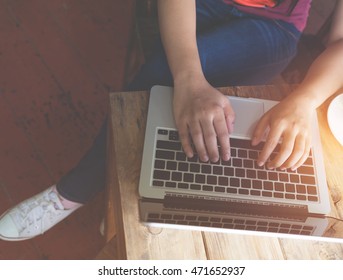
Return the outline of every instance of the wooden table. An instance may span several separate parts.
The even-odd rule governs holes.
[[[156,228],[149,228],[139,222],[138,197],[138,186],[149,96],[149,92],[121,92],[110,94],[110,114],[108,154],[108,185],[109,199],[107,223],[109,235],[113,235],[113,229],[115,225],[119,259],[126,259],[343,259],[343,244],[334,242],[306,240],[300,240],[296,239],[222,233]],[[327,101],[318,111],[323,146],[325,153],[324,157],[327,171],[327,178],[331,193],[334,215],[343,218],[343,203],[341,198],[343,191],[343,147],[332,137],[326,122]],[[279,100],[291,90],[288,85],[282,86],[235,87],[219,89],[225,94],[243,97],[252,97]],[[342,222],[333,222],[331,234],[337,233],[342,226]]]

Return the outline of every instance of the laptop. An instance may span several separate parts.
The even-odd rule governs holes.
[[[310,155],[304,164],[295,171],[287,170],[269,170],[256,164],[256,160],[264,143],[253,148],[250,143],[253,131],[257,122],[264,113],[274,106],[277,102],[269,100],[250,98],[228,97],[236,115],[234,132],[230,135],[231,159],[226,162],[220,160],[216,163],[208,162],[201,162],[196,155],[192,158],[187,158],[183,152],[174,121],[172,108],[173,88],[160,86],[155,86],[151,89],[139,185],[139,192],[141,199],[141,221],[148,223],[152,223],[149,207],[153,210],[160,209],[163,213],[161,206],[167,211],[178,209],[195,212],[240,215],[248,215],[263,217],[270,221],[270,217],[295,220],[305,222],[310,217],[318,221],[319,232],[323,232],[326,222],[324,218],[331,210],[321,148],[319,131],[316,116],[313,121],[313,137]],[[160,224],[165,224],[166,219],[160,219]],[[171,224],[185,224],[185,221],[177,223],[169,222]]]

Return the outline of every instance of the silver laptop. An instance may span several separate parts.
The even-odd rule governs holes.
[[[261,216],[268,216],[272,213],[276,216],[285,218],[290,217],[322,217],[331,211],[321,148],[319,131],[316,117],[313,122],[313,144],[310,155],[303,166],[294,171],[269,170],[256,164],[256,160],[259,152],[263,146],[252,147],[250,141],[255,125],[262,115],[278,102],[274,101],[250,98],[228,97],[236,114],[234,133],[230,136],[231,158],[227,163],[221,160],[215,163],[199,161],[196,154],[194,158],[187,158],[183,152],[174,123],[172,108],[173,89],[168,87],[154,86],[151,90],[139,186],[139,194],[143,200],[162,202],[169,209],[174,207],[169,205],[195,205],[196,210],[201,205],[206,205],[205,211],[212,212],[225,212],[237,215],[243,212],[260,213]],[[140,218],[147,223],[147,207],[143,207]]]

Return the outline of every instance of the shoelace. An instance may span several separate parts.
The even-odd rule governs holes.
[[[17,226],[19,232],[21,232],[28,228],[33,226],[36,229],[40,228],[42,230],[41,224],[42,224],[44,216],[48,214],[48,217],[53,217],[59,213],[59,211],[63,210],[63,207],[58,199],[57,194],[53,192],[45,193],[42,198],[37,200],[32,199],[27,202],[23,202],[18,208],[17,212],[13,213],[12,217]]]

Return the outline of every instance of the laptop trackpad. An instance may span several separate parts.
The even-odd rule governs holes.
[[[231,136],[235,137],[246,138],[251,138],[255,127],[258,121],[264,113],[264,106],[263,102],[255,99],[244,99],[232,97],[228,97],[234,110],[236,115],[233,134]]]

